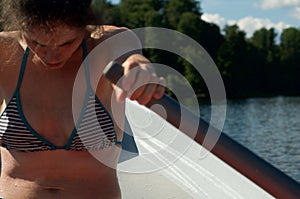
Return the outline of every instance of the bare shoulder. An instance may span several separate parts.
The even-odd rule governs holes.
[[[11,60],[15,60],[11,58],[14,56],[16,51],[19,49],[19,32],[15,31],[13,32],[0,32],[0,67],[2,68],[4,64],[10,61]]]
[[[18,38],[18,33],[16,32],[0,32],[0,112],[2,112],[4,99],[3,97],[3,93],[4,93],[3,89],[5,88],[9,81],[11,85],[11,80],[13,79],[7,69],[12,68],[13,65],[16,61],[15,53],[17,50],[18,41],[17,36]]]
[[[21,54],[23,49],[21,47],[19,43],[20,39],[19,34],[19,32],[0,32],[0,86],[2,86],[7,83],[6,82],[10,81],[15,78],[11,75],[14,75],[21,58],[19,55]]]
[[[126,32],[126,34],[123,34],[124,38],[128,38],[129,37],[132,39],[136,40],[137,38],[137,36],[129,29],[125,27],[120,27],[109,25],[102,25],[100,26],[88,26],[87,30],[88,30],[90,35],[89,36],[90,39],[94,45],[95,46],[102,42],[103,41],[116,35],[123,32]]]
[[[8,45],[10,45],[17,44],[19,39],[19,35],[20,35],[19,31],[14,31],[10,32],[0,32],[0,50],[6,49],[7,50]]]
[[[87,26],[87,29],[90,33],[90,38],[95,40],[99,40],[102,41],[114,35],[124,31],[128,30],[128,29],[124,27],[120,27],[109,25],[89,25],[91,26]]]
[[[129,29],[125,27],[120,27],[109,25],[104,25],[100,26],[89,26],[89,49],[93,49],[97,46],[102,42],[108,39],[113,38],[115,39],[109,41],[109,48],[106,50],[112,49],[114,52],[117,47],[119,53],[120,52],[127,52],[118,58],[117,61],[121,63],[129,56],[133,54],[142,54],[142,44],[139,38],[134,31]]]

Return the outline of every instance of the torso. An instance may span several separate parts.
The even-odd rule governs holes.
[[[115,169],[108,166],[99,161],[87,151],[72,151],[61,149],[53,151],[27,152],[22,152],[15,150],[11,150],[1,147],[2,168],[0,182],[0,197],[7,199],[12,198],[16,199],[21,198],[94,198],[120,198],[120,191]],[[70,61],[61,70],[45,71],[44,68],[38,67],[31,62],[32,54],[30,53],[28,59],[20,93],[21,101],[23,112],[27,120],[36,132],[56,146],[64,146],[68,141],[74,127],[74,123],[72,111],[72,96],[74,81],[78,70],[82,61],[82,50],[80,47],[75,53]],[[18,39],[18,32],[13,33],[1,33],[2,44],[0,48],[0,93],[1,107],[0,112],[2,113],[14,93],[20,72],[20,68],[24,51],[24,47]],[[110,95],[101,95],[101,93],[111,93],[112,89],[111,85],[106,79],[101,78],[96,94],[109,113],[110,111]],[[120,147],[114,146],[108,149],[110,154],[114,154],[111,161],[116,164]],[[87,38],[87,44],[89,51],[93,48],[96,42],[92,39]],[[122,138],[121,131],[116,129],[119,138]],[[84,97],[78,100],[84,102]]]
[[[8,151],[2,147],[1,154],[3,163],[0,184],[0,196],[6,199],[28,199],[43,198],[47,199],[54,198],[70,199],[76,198],[80,199],[85,198],[120,198],[120,191],[115,170],[102,164],[87,152],[73,151],[67,151],[63,150],[39,152],[27,153],[12,151]]]

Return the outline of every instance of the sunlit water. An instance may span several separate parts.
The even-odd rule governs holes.
[[[255,98],[239,100],[229,100],[227,106],[227,113],[225,125],[223,130],[228,135],[254,152],[258,155],[296,180],[300,182],[300,97],[275,97],[273,98]],[[206,106],[201,106],[201,115],[208,120],[209,117],[209,108]]]

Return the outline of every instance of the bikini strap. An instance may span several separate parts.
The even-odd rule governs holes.
[[[29,48],[28,46],[24,52],[22,61],[21,66],[21,67],[18,79],[17,86],[17,91],[19,91],[23,78],[25,70],[28,57],[30,49]]]
[[[89,89],[90,89],[91,85],[90,84],[90,77],[89,68],[89,64],[87,56],[88,56],[88,53],[87,46],[85,38],[82,42],[83,56],[83,61],[85,73],[86,81],[86,83]]]

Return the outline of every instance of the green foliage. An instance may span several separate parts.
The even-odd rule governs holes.
[[[96,24],[116,24],[116,25],[120,24],[120,18],[119,9],[118,7],[113,5],[109,2],[106,0],[94,0],[93,9],[94,12],[96,16]]]
[[[266,58],[267,63],[273,63],[278,60],[276,60],[277,52],[276,53],[277,48],[275,42],[276,37],[277,35],[274,29],[275,28],[272,28],[268,30],[266,28],[262,28],[262,29],[256,31],[253,35],[250,41],[250,43],[252,43],[254,47],[256,47],[259,52],[260,52],[262,56]]]
[[[198,37],[200,36],[199,32],[199,28],[201,25],[201,21],[200,16],[192,12],[183,12],[178,23],[177,29],[178,31],[188,35],[194,39],[197,40],[201,39]]]
[[[120,4],[120,8],[121,20],[122,24],[123,24],[130,28],[135,28],[148,26],[152,25],[160,26],[162,21],[160,10],[161,10],[163,5],[163,1],[161,0],[146,0],[142,1],[138,0],[122,0]]]
[[[300,85],[300,77],[299,79],[300,69],[300,29],[292,28],[293,27],[285,29],[281,35],[280,54],[280,64],[281,82],[284,87],[284,91],[283,89],[284,94],[300,95],[299,83]]]
[[[198,2],[194,0],[184,0],[186,1],[178,0],[167,0],[165,4],[165,9],[164,7],[165,13],[166,23],[167,27],[174,29],[177,29],[177,25],[178,25],[181,18],[184,13],[188,12],[193,13],[198,16],[200,16],[200,7],[199,2]]]
[[[281,46],[280,44],[282,54],[281,59],[283,62],[287,62],[291,64],[297,64],[296,61],[299,61],[300,55],[300,30],[295,28],[286,28],[281,35]]]

